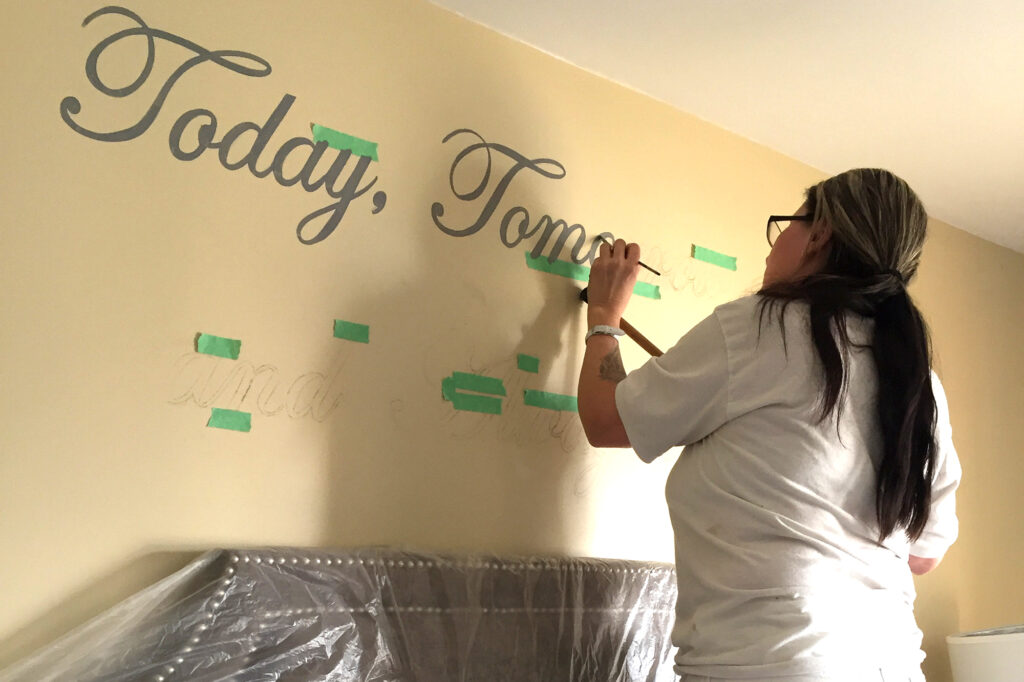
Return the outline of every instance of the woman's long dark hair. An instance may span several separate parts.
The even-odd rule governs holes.
[[[841,416],[847,378],[845,363],[851,344],[846,325],[847,311],[875,319],[871,349],[878,375],[877,408],[884,452],[877,475],[875,503],[880,542],[901,527],[913,541],[921,535],[928,520],[936,452],[934,433],[936,410],[930,375],[931,361],[929,334],[924,320],[905,288],[916,272],[928,220],[922,204],[906,183],[886,170],[859,169],[840,174],[807,190],[806,206],[816,225],[828,225],[832,232],[830,252],[824,271],[798,281],[772,283],[761,289],[761,317],[777,309],[781,324],[786,307],[795,299],[809,303],[811,337],[824,369],[824,387],[820,402],[820,417],[823,421],[838,410],[837,421]]]

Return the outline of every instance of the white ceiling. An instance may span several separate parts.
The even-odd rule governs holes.
[[[934,217],[1024,254],[1024,1],[1005,0],[432,0],[434,3],[601,76],[651,96],[828,173],[864,166],[886,167],[908,180]]]

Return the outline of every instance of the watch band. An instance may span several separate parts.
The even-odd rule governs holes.
[[[585,343],[592,336],[596,334],[610,335],[616,337],[624,335],[625,333],[622,329],[607,325],[596,325],[587,332],[585,339]]]

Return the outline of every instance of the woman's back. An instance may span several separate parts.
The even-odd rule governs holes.
[[[859,679],[859,668],[877,671],[880,667],[919,664],[921,635],[913,619],[914,588],[908,564],[911,546],[904,532],[893,533],[879,546],[874,487],[882,448],[876,404],[877,374],[869,347],[874,322],[851,314],[847,319],[852,346],[845,362],[848,383],[838,410],[819,421],[823,371],[810,338],[807,305],[794,301],[785,311],[785,340],[777,315],[760,316],[760,297],[749,297],[721,306],[662,357],[631,374],[617,387],[617,402],[634,448],[646,460],[674,444],[688,444],[668,479],[666,494],[676,538],[679,596],[673,642],[678,647],[677,664],[679,673],[741,679],[810,675],[831,679]],[[931,537],[948,544],[956,537],[955,517],[935,517],[930,524]],[[940,465],[956,456],[947,445],[940,447]],[[940,422],[948,424],[943,400]]]

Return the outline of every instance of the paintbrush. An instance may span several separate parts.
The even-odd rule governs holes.
[[[651,355],[657,357],[663,355],[662,351],[634,327],[621,317],[619,321],[619,326],[625,334],[639,345]],[[589,304],[588,297],[588,288],[584,287],[579,293],[579,299],[584,302]]]
[[[660,276],[660,273],[641,261],[637,264],[644,268],[656,275]],[[609,246],[611,249],[613,245],[604,238],[599,235],[595,238],[600,241],[604,244]]]

